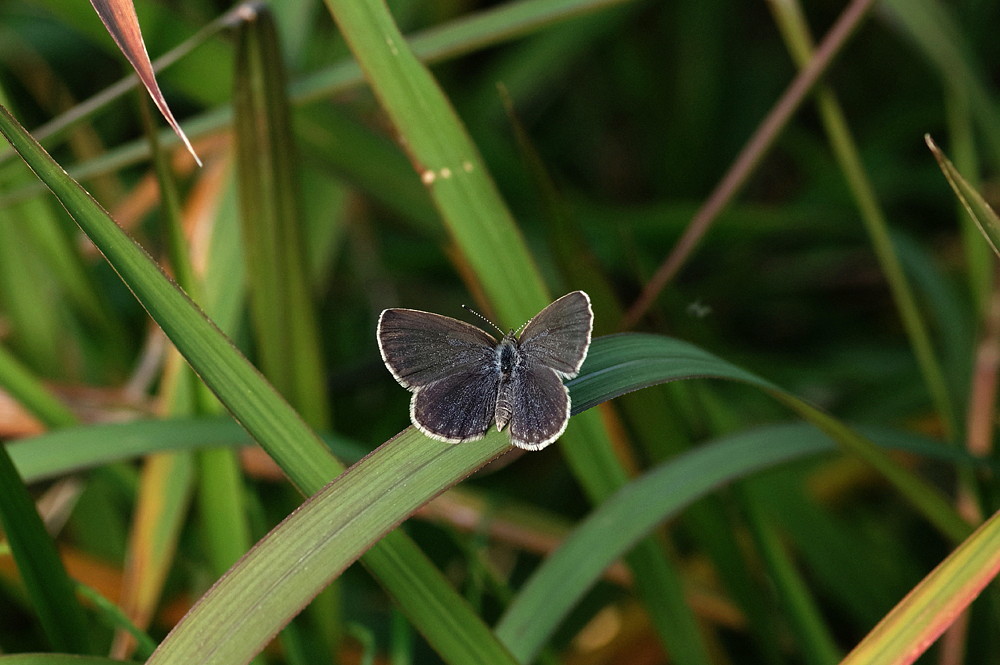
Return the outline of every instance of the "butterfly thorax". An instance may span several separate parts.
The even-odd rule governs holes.
[[[497,348],[497,360],[501,374],[505,376],[509,375],[514,369],[518,361],[518,342],[513,330],[509,334],[504,336]]]

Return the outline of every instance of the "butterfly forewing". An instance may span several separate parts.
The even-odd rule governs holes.
[[[485,363],[492,363],[496,341],[481,329],[449,317],[411,309],[387,309],[380,315],[377,336],[380,352],[384,362],[393,375],[404,387],[411,389],[427,385],[457,373],[480,370]]]
[[[520,349],[529,360],[539,362],[568,379],[576,376],[586,356],[590,344],[593,321],[593,314],[589,297],[583,291],[575,291],[560,298],[545,308],[526,325],[520,336]]]

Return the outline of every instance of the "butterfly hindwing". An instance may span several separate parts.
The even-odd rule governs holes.
[[[509,401],[511,413],[509,427],[511,440],[514,445],[529,450],[539,450],[556,440],[564,431],[568,421],[570,409],[569,393],[554,369],[538,364],[525,364],[514,371],[505,387],[506,397]]]
[[[496,409],[497,395],[500,376],[496,371],[478,371],[467,371],[453,374],[416,390],[411,400],[410,417],[415,426],[427,435],[437,439],[453,443],[481,439],[492,424]]]

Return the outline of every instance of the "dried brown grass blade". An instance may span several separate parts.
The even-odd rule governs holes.
[[[132,0],[91,0],[92,5],[119,48],[129,61],[157,107],[168,123],[183,142],[199,166],[203,163],[194,150],[190,142],[171,112],[156,80],[154,71],[143,40],[136,12]]]

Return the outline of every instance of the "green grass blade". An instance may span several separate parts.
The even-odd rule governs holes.
[[[928,134],[925,140],[957,198],[979,229],[987,243],[1000,258],[1000,219],[991,207],[975,188],[971,186],[954,165],[945,155]]]
[[[245,662],[260,651],[280,628],[306,604],[312,597],[378,539],[429,499],[511,448],[505,434],[494,432],[482,441],[456,446],[430,440],[410,427],[308,500],[265,538],[213,587],[175,628],[149,660],[149,665],[175,663],[218,663]],[[489,643],[468,643],[461,649],[471,654],[472,662],[498,662]],[[468,640],[473,637],[466,627],[458,626],[451,632],[453,640]],[[254,607],[253,613],[233,612],[233,607]]]
[[[0,384],[11,396],[49,428],[72,426],[78,422],[76,416],[54,396],[48,390],[29,369],[25,366],[4,347],[0,345]]]
[[[328,400],[316,321],[306,274],[304,234],[296,189],[298,168],[290,122],[286,78],[272,13],[260,6],[237,28],[236,41],[235,119],[237,167],[244,253],[247,266],[251,315],[263,373],[314,427],[329,428]]]
[[[593,344],[580,376],[568,382],[574,397],[574,410],[583,410],[606,399],[609,390],[616,395],[657,383],[685,378],[708,377],[739,381],[760,388],[838,441],[845,449],[874,467],[919,511],[953,542],[960,542],[968,535],[970,528],[955,512],[947,499],[938,490],[898,465],[864,437],[814,406],[785,391],[772,383],[683,341],[651,335],[637,334],[621,334],[604,338],[602,345]]]
[[[22,579],[44,631],[54,650],[83,654],[92,652],[89,629],[83,610],[75,595],[74,586],[63,565],[54,542],[47,532],[30,495],[15,468],[5,446],[0,445],[0,521]]]
[[[655,468],[627,485],[589,515],[567,540],[540,566],[522,588],[497,625],[496,632],[520,661],[530,662],[583,595],[599,578],[605,568],[628,551],[643,536],[688,505],[726,483],[772,466],[834,449],[831,440],[814,430],[806,435],[777,436],[771,431],[766,437],[755,431],[745,432],[699,447]]]

